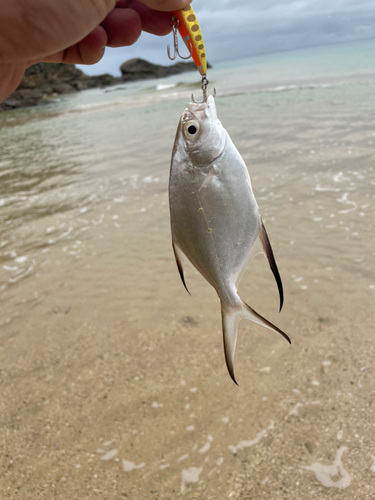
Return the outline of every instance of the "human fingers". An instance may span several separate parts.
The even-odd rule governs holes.
[[[133,9],[139,14],[142,24],[142,30],[152,34],[160,36],[164,36],[171,32],[172,29],[171,24],[172,12],[164,12],[158,11],[151,9],[139,1],[137,0],[133,0],[132,5]]]
[[[138,39],[142,31],[142,22],[140,16],[135,10],[128,8],[114,8],[100,25],[106,30],[108,38],[107,45],[110,47],[115,47],[128,46],[134,44]]]
[[[0,31],[0,63],[5,63],[17,61],[23,61],[46,57],[49,54],[54,54],[63,50],[67,47],[73,46],[89,34],[99,24],[104,20],[106,16],[115,6],[115,0],[26,0],[9,1],[5,0],[1,2]]]
[[[0,103],[10,95],[18,86],[22,78],[27,65],[24,61],[19,63],[0,64]]]
[[[143,4],[152,9],[162,11],[170,12],[181,9],[185,7],[190,4],[192,0],[140,0]]]
[[[76,64],[83,64],[90,65],[99,62],[103,56],[105,47],[108,39],[105,29],[101,26],[97,26],[93,31],[79,42],[71,46],[64,50],[59,51],[53,54],[49,55],[42,59],[45,62]],[[32,64],[33,60],[28,63]]]

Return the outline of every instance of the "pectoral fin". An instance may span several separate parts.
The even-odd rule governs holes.
[[[183,284],[187,292],[191,295],[187,287],[185,282],[181,255],[182,257],[182,253],[178,247],[174,244],[173,239],[172,241],[172,246],[174,253],[175,258],[179,273]]]
[[[210,182],[217,173],[217,170],[215,165],[213,165],[206,176],[203,182],[198,191],[198,192],[202,190],[200,189],[207,187]]]
[[[279,311],[281,311],[284,302],[283,287],[280,275],[277,266],[272,249],[266,230],[262,222],[259,234],[259,238],[262,244],[263,249],[269,263],[269,265],[274,276],[277,284],[280,298],[280,307]]]

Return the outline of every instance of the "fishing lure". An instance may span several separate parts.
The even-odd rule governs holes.
[[[202,77],[207,74],[207,65],[204,42],[201,30],[195,13],[191,5],[190,5],[182,9],[174,12],[173,11],[172,25],[174,36],[174,44],[175,52],[172,58],[168,47],[168,56],[173,60],[177,55],[181,56],[178,51],[177,30],[178,30],[190,53],[190,55],[193,59]],[[181,58],[185,59],[187,58],[183,57]]]
[[[207,63],[203,36],[195,13],[191,5],[177,11],[174,11],[171,23],[172,25],[174,41],[174,54],[171,56],[169,44],[167,49],[169,59],[174,60],[178,56],[183,59],[188,59],[192,57],[197,68],[202,78],[203,103],[207,101],[206,89],[209,82],[206,75],[207,73]],[[178,45],[178,31],[190,53],[186,58],[179,53]]]

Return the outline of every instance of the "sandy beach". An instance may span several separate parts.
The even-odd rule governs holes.
[[[293,89],[251,94],[219,95],[216,100],[219,116],[248,165],[255,195],[276,256],[285,291],[285,306],[279,315],[277,288],[265,259],[256,256],[238,287],[242,298],[291,337],[291,347],[280,337],[250,322],[241,321],[235,365],[239,388],[229,378],[223,356],[219,301],[214,291],[191,266],[185,277],[192,297],[187,294],[180,281],[171,249],[167,189],[170,157],[175,131],[189,94],[132,106],[118,100],[91,107],[73,96],[68,105],[1,115],[2,218],[0,244],[2,266],[0,272],[0,443],[0,497],[6,499],[84,499],[173,500],[177,498],[213,500],[310,499],[362,500],[375,498],[375,385],[374,381],[375,251],[374,215],[375,211],[375,107],[370,87],[348,87]]]

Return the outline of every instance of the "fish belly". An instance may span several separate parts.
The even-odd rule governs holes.
[[[185,167],[178,161],[172,163],[170,186],[170,198],[172,237],[174,242],[195,267],[216,290],[220,298],[225,301],[237,300],[236,282],[249,257],[250,251],[259,233],[261,222],[257,204],[252,191],[248,172],[246,166],[237,150],[229,139],[229,144],[219,158],[206,167],[198,169],[192,165]]]

